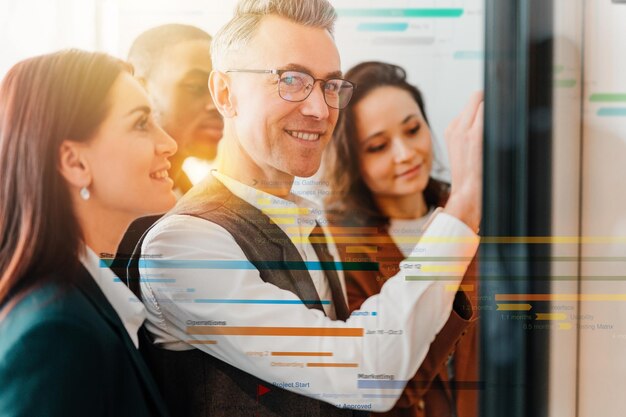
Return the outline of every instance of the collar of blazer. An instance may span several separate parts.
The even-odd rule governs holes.
[[[155,415],[164,417],[168,416],[165,405],[149,370],[143,359],[130,338],[119,317],[94,280],[85,268],[81,265],[78,272],[78,276],[75,285],[85,296],[94,307],[106,320],[124,344],[137,373],[142,381],[145,392],[146,400],[149,401]]]

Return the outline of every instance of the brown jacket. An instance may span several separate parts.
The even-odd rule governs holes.
[[[473,307],[477,298],[476,265],[475,259],[468,269],[462,284],[466,290],[464,295],[460,290],[455,300],[455,306],[450,317],[431,345],[428,354],[413,379],[409,381],[402,395],[393,409],[388,412],[380,414],[389,417],[476,417],[478,413],[478,335],[477,316]],[[385,227],[345,227],[345,222],[337,223],[331,219],[333,233],[335,237],[346,236],[362,238],[362,243],[356,244],[336,243],[343,263],[350,311],[357,310],[366,299],[375,294],[379,293],[385,281],[399,272],[399,264],[404,257],[387,232]],[[457,389],[453,388],[448,377],[447,364],[449,357],[454,353],[454,380],[457,384]],[[375,253],[355,253],[355,246],[374,246],[370,242],[375,242],[376,249]],[[378,268],[366,267],[365,262],[378,263]],[[452,411],[456,399],[456,414]]]

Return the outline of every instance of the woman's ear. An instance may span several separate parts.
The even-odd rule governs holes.
[[[221,115],[225,118],[231,118],[236,116],[236,101],[232,90],[230,87],[230,79],[227,74],[219,71],[213,70],[210,75],[209,80],[209,89],[214,103]]]
[[[87,161],[84,154],[84,145],[74,141],[64,140],[61,145],[59,152],[59,166],[61,174],[70,185],[80,189],[84,187],[88,187],[92,181],[92,177],[88,162]]]

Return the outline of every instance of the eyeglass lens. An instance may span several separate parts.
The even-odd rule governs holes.
[[[279,93],[282,98],[288,101],[303,101],[309,96],[315,83],[315,79],[308,74],[294,71],[287,71],[282,74],[279,83]],[[329,79],[323,84],[324,96],[326,103],[331,107],[338,109],[344,108],[350,100],[353,90],[353,85],[346,81],[339,79]]]

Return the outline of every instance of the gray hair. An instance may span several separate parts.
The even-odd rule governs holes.
[[[303,25],[326,29],[332,36],[337,15],[333,6],[326,0],[239,0],[233,18],[224,26],[218,32],[213,39],[211,46],[213,69],[223,70],[227,55],[240,50],[247,45],[254,35],[263,17],[270,14],[286,18],[292,21]]]

